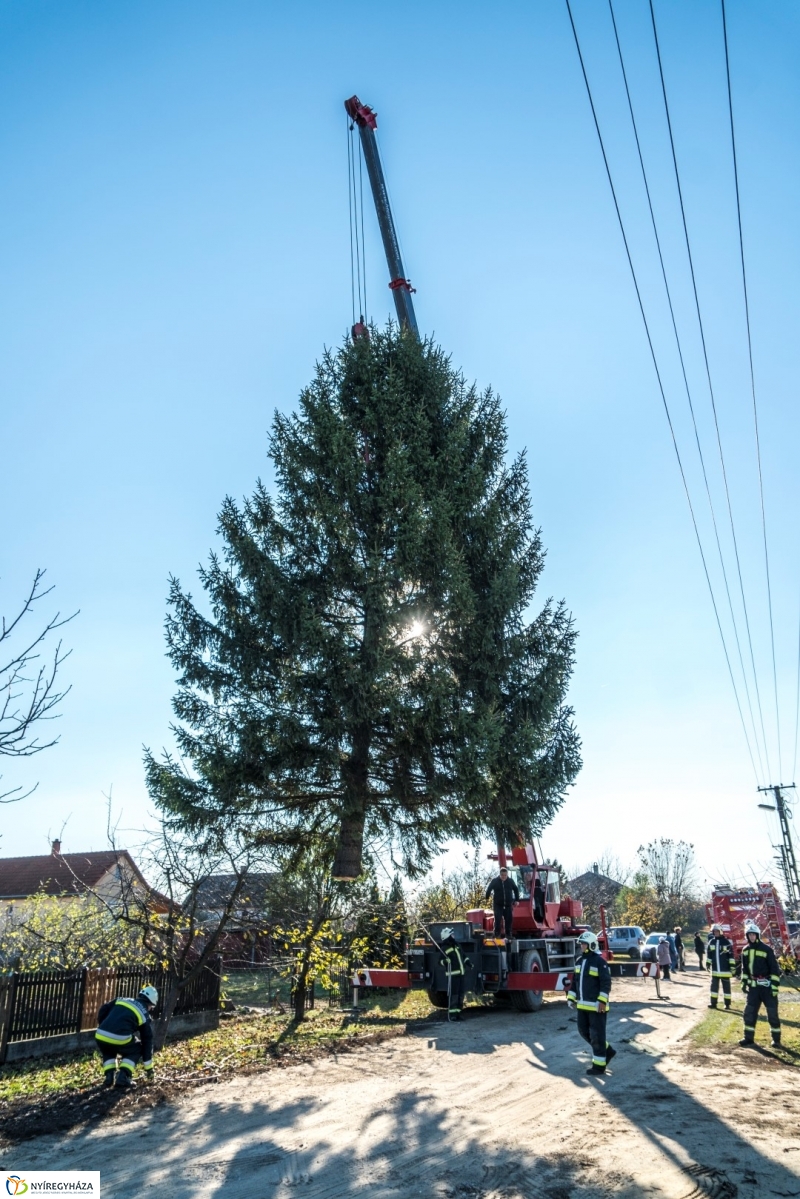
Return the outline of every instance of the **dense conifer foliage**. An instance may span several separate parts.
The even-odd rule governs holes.
[[[242,506],[227,498],[220,514],[221,551],[200,574],[207,602],[197,606],[176,579],[171,584],[167,630],[169,655],[179,674],[175,729],[180,759],[145,757],[149,787],[154,800],[185,828],[231,822],[284,854],[321,838],[330,848],[335,877],[357,877],[365,838],[388,838],[400,862],[413,873],[425,867],[442,838],[535,832],[553,816],[580,766],[579,743],[565,698],[574,655],[575,632],[565,606],[548,601],[534,617],[529,610],[544,561],[540,537],[532,522],[524,457],[508,462],[505,419],[496,395],[469,387],[440,349],[389,328],[324,355],[294,414],[275,416],[269,444],[275,477],[274,496],[261,483]]]

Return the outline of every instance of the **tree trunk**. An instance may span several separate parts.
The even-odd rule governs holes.
[[[358,815],[342,817],[340,826],[339,841],[332,870],[332,877],[338,881],[355,881],[361,873],[365,815],[363,811]]]
[[[369,793],[368,770],[371,730],[365,723],[356,732],[353,738],[353,748],[349,759],[342,770],[346,798],[344,811],[341,818],[338,844],[331,876],[338,881],[354,881],[361,875],[364,832]]]
[[[294,1000],[294,1012],[293,1019],[295,1023],[301,1023],[305,1018],[305,997],[308,978],[310,958],[310,946],[306,946],[303,952],[300,970],[295,981]]]
[[[298,1023],[303,1021],[305,1017],[305,995],[314,943],[319,932],[328,916],[329,902],[327,895],[323,895],[311,926],[308,930],[303,946],[300,969],[295,982],[294,1005],[294,1013],[293,1020]]]
[[[154,1035],[154,1048],[158,1051],[163,1050],[170,1022],[174,1013],[180,993],[180,987],[177,977],[172,977],[163,994],[161,1006],[161,1015],[155,1024]]]

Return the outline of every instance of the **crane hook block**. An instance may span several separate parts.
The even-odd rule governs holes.
[[[361,103],[358,97],[354,95],[343,103],[348,115],[354,123],[361,127],[367,127],[375,131],[377,128],[377,114],[368,106]]]

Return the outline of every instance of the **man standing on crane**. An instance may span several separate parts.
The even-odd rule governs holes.
[[[501,866],[498,876],[491,880],[486,889],[485,898],[492,898],[494,917],[494,937],[504,936],[509,940],[512,935],[512,905],[514,900],[519,900],[519,890],[515,881],[509,877],[506,866]]]
[[[772,948],[760,940],[760,928],[752,921],[746,921],[745,928],[747,942],[743,949],[741,959],[741,976],[742,986],[747,998],[744,1014],[744,1036],[739,1044],[743,1046],[753,1046],[755,1042],[755,1031],[758,1013],[763,1002],[770,1027],[773,1049],[781,1046],[781,1028],[778,1010],[778,990],[780,983],[780,968]]]
[[[717,1008],[720,982],[722,986],[725,1009],[731,1009],[731,978],[733,973],[734,961],[733,947],[730,941],[725,937],[719,924],[713,924],[707,947],[707,969],[711,971],[711,980],[709,1008]]]
[[[607,1065],[617,1052],[606,1041],[606,1029],[611,983],[611,977],[608,965],[598,951],[598,939],[593,932],[586,930],[578,939],[582,954],[576,965],[567,996],[569,1007],[577,1007],[578,1033],[592,1046],[592,1064],[587,1073],[591,1075],[604,1074]]]

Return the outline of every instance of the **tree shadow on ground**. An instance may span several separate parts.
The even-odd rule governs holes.
[[[608,1037],[619,1053],[606,1075],[592,1079],[578,1070],[571,1076],[578,1091],[597,1097],[622,1121],[609,1123],[605,1118],[606,1135],[621,1132],[632,1124],[652,1145],[654,1165],[662,1154],[675,1168],[688,1172],[698,1180],[697,1196],[713,1194],[722,1199],[745,1193],[800,1197],[800,1180],[797,1173],[759,1151],[754,1142],[753,1131],[777,1127],[780,1121],[773,1078],[766,1076],[767,1087],[759,1089],[759,1098],[741,1111],[741,1124],[734,1126],[668,1076],[660,1067],[669,1061],[668,1055],[637,1043],[638,1037],[653,1030],[654,1025],[641,1016],[642,1005],[622,1002],[613,1008],[615,1019],[609,1021]],[[564,1076],[563,1055],[553,1052],[540,1034],[536,1043],[536,1058],[529,1063],[538,1071]],[[584,1070],[592,1059],[588,1048],[580,1053]],[[713,1078],[708,1081],[709,1102],[713,1104],[715,1092]],[[794,1090],[793,1078],[786,1091]],[[740,1061],[747,1069],[747,1058]]]
[[[248,1140],[231,1154],[229,1108],[207,1107],[196,1127],[161,1128],[159,1162],[147,1170],[147,1185],[168,1190],[171,1199],[234,1196],[238,1199],[291,1199],[297,1192],[310,1199],[343,1199],[348,1196],[381,1199],[417,1197],[421,1199],[563,1199],[607,1195],[610,1181],[619,1199],[641,1199],[641,1187],[628,1179],[610,1177],[600,1154],[558,1152],[489,1144],[468,1130],[455,1127],[451,1112],[432,1107],[430,1096],[409,1090],[395,1095],[390,1110],[371,1110],[353,1114],[356,1142],[344,1148],[335,1144],[334,1137],[316,1136],[309,1145],[297,1127],[303,1116],[318,1115],[323,1104],[310,1099],[267,1110],[258,1102],[241,1115],[236,1134]],[[114,1172],[103,1172],[104,1191],[113,1199],[127,1199],[140,1183],[122,1163]],[[203,1152],[187,1162],[186,1151],[196,1137],[202,1138]],[[296,1148],[285,1148],[292,1133],[298,1136]],[[213,1130],[226,1128],[224,1137]]]

